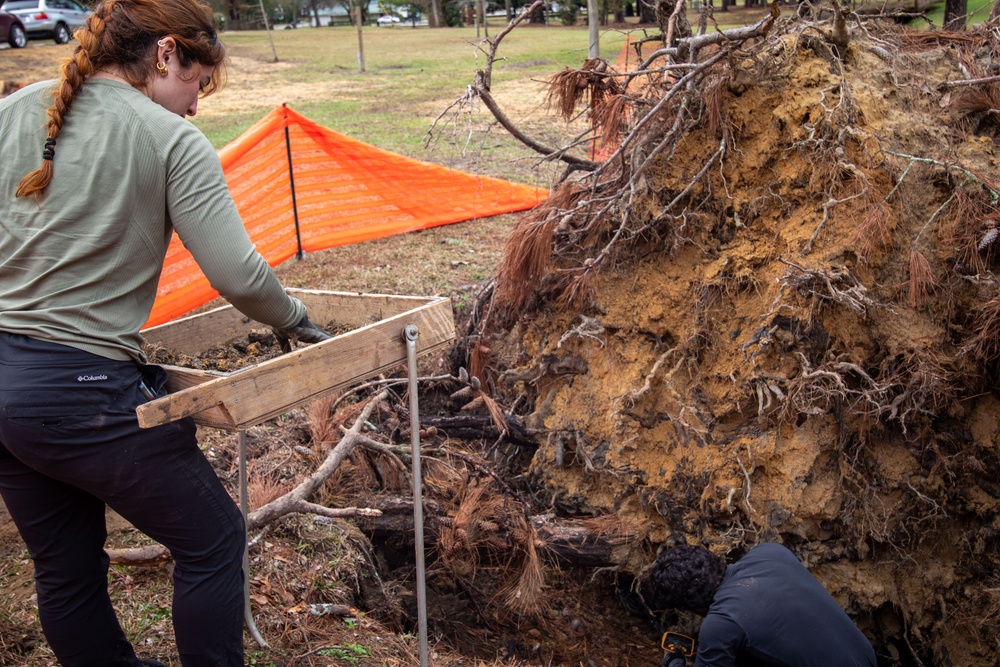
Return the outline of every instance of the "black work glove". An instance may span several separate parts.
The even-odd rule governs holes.
[[[283,353],[287,353],[291,351],[290,339],[294,338],[300,342],[309,344],[322,342],[333,337],[311,321],[308,316],[304,316],[294,327],[283,330],[274,329],[274,332],[280,344]]]
[[[671,652],[665,652],[661,667],[686,667],[686,658],[684,654],[679,652]]]

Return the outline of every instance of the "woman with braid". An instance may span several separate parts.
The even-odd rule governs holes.
[[[46,639],[63,667],[118,667],[162,664],[137,658],[118,621],[107,592],[106,505],[170,550],[174,561],[173,625],[183,667],[243,667],[243,523],[240,513],[200,451],[191,419],[140,430],[134,408],[163,392],[164,370],[146,363],[139,332],[151,309],[168,242],[175,230],[216,289],[245,315],[307,343],[329,337],[309,322],[302,303],[289,297],[249,240],[228,191],[217,155],[208,141],[185,117],[196,113],[199,97],[215,90],[224,79],[224,48],[216,36],[211,9],[195,0],[99,0],[86,26],[75,33],[79,46],[62,65],[59,80],[34,84],[0,101],[0,391],[0,493],[33,558],[39,615]]]

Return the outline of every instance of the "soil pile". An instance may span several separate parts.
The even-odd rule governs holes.
[[[625,114],[624,145],[600,170],[556,187],[550,201],[513,231],[472,356],[490,360],[475,369],[543,435],[528,474],[541,498],[568,515],[618,514],[643,536],[622,563],[637,576],[662,544],[701,543],[733,561],[761,540],[782,542],[796,553],[866,632],[884,664],[992,665],[1000,654],[1000,514],[1000,398],[996,385],[1000,358],[1000,293],[996,277],[1000,187],[996,183],[999,96],[996,31],[912,33],[878,22],[830,22],[776,21],[761,37],[705,49],[687,62],[716,61],[687,80],[658,73],[631,96],[641,102],[616,118],[591,87],[591,103],[606,135]]]

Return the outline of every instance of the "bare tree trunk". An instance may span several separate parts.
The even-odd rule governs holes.
[[[946,0],[944,18],[944,29],[954,31],[962,31],[966,30],[967,0]]]
[[[430,27],[442,27],[441,11],[440,0],[431,0],[431,15],[429,18],[429,23]]]
[[[589,41],[588,57],[592,59],[600,57],[599,34],[599,23],[600,17],[599,0],[588,0],[587,7],[587,13]]]
[[[531,24],[542,25],[546,23],[545,12],[545,7],[543,3],[534,9],[529,16],[529,23]]]
[[[512,0],[505,0],[505,7],[506,19],[508,23],[513,19],[513,9]]]
[[[363,18],[364,14],[363,9],[363,4],[362,0],[358,0],[357,21],[357,30],[359,50],[358,51],[358,60],[359,72],[365,72],[364,44],[363,39]]]
[[[637,0],[638,12],[640,19],[640,23],[645,24],[657,24],[655,8],[653,0]]]

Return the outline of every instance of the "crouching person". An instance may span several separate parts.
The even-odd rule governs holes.
[[[765,542],[753,548],[740,561],[728,566],[718,556],[701,547],[681,546],[669,549],[658,558],[642,580],[640,590],[648,606],[654,610],[678,609],[694,612],[704,616],[698,636],[695,667],[730,667],[736,665],[759,665],[779,667],[876,667],[876,658],[870,642],[822,585],[786,547]]]

